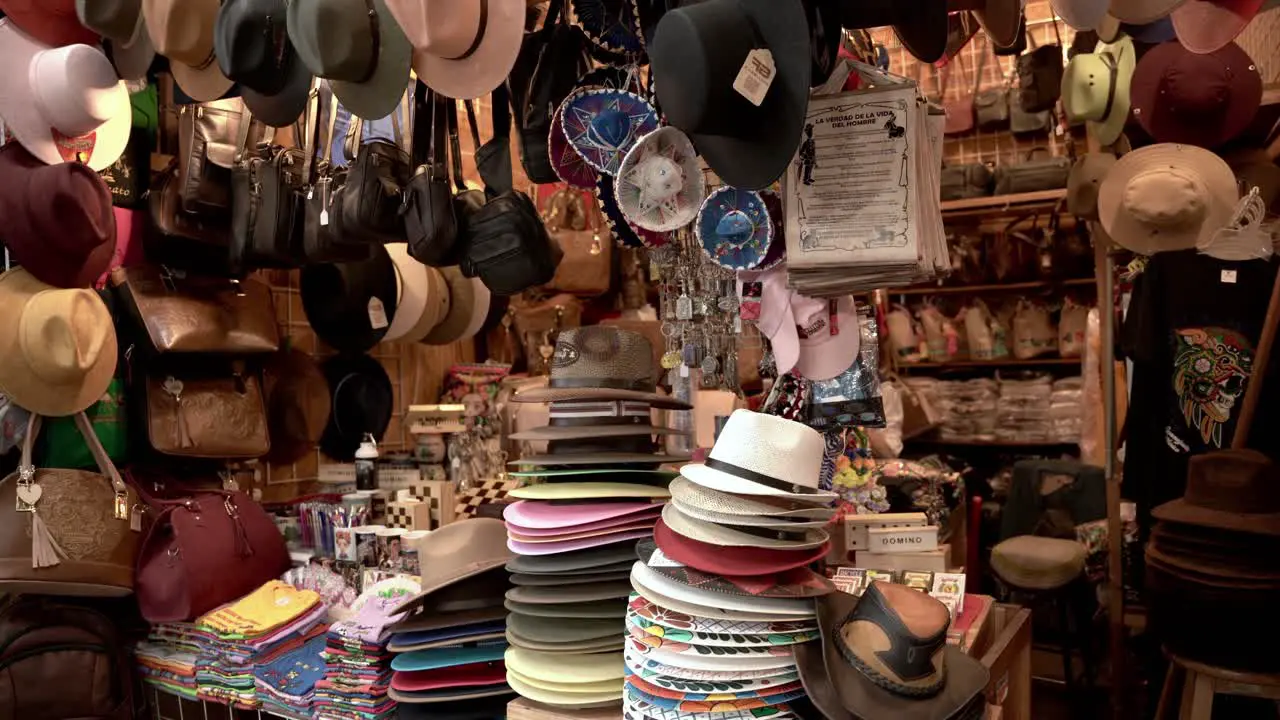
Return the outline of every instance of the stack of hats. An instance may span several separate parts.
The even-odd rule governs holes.
[[[860,598],[838,591],[817,600],[817,619],[822,638],[797,647],[795,655],[804,690],[820,715],[829,718],[917,718],[935,720],[980,720],[986,711],[985,689],[990,675],[983,664],[946,640],[951,617],[945,604],[927,594],[903,585],[873,581]]]
[[[1162,634],[1171,652],[1183,657],[1225,667],[1270,672],[1280,669],[1280,663],[1271,649],[1280,641],[1280,622],[1273,610],[1274,600],[1280,590],[1280,470],[1266,455],[1253,450],[1226,450],[1190,458],[1185,496],[1154,508],[1152,514],[1156,521],[1146,548],[1146,578],[1152,624],[1171,629]],[[1248,643],[1223,643],[1223,638],[1248,637]]]
[[[623,696],[623,639],[619,636],[631,588],[627,580],[637,541],[650,538],[669,492],[666,487],[673,474],[658,470],[660,464],[682,462],[688,457],[664,454],[653,439],[678,432],[653,423],[652,409],[688,409],[688,404],[657,393],[653,350],[645,337],[626,330],[599,326],[567,330],[558,336],[547,386],[516,393],[515,402],[549,402],[549,424],[511,435],[517,441],[547,441],[547,453],[523,457],[517,476],[544,478],[544,482],[514,490],[510,495],[521,500],[504,510],[509,547],[516,555],[508,565],[515,586],[507,594],[507,679],[513,689],[526,698],[547,705],[579,709],[617,705]]]
[[[390,628],[401,617],[400,608],[406,600],[420,593],[420,585],[404,577],[395,577],[375,584],[365,589],[353,607],[354,612],[351,617],[333,624],[326,636],[326,666],[324,678],[317,683],[313,706],[318,717],[350,717],[373,720],[395,716],[396,703],[387,695],[391,679],[390,654],[386,646]]]
[[[514,694],[507,684],[503,655],[506,649],[504,594],[510,584],[503,566],[509,558],[504,524],[496,519],[474,518],[449,524],[427,536],[419,545],[422,574],[421,592],[396,609],[407,614],[392,627],[388,647],[393,653],[390,697],[399,703],[399,718],[471,718],[486,719],[505,716],[505,706]]]
[[[835,592],[830,581],[806,567],[826,555],[830,541],[823,527],[833,517],[835,494],[818,490],[825,445],[821,434],[801,423],[739,409],[728,419],[705,463],[686,465],[670,486],[672,497],[655,529],[655,542],[640,544],[630,577],[632,588],[624,632],[626,669],[625,716],[633,720],[715,710],[754,716],[790,717],[805,694],[797,675],[795,647],[818,636],[813,599]]]

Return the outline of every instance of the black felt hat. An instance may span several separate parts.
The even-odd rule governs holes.
[[[313,76],[299,59],[288,37],[286,20],[287,0],[224,0],[218,14],[215,27],[215,48],[217,60],[224,75],[239,84],[244,101],[254,118],[274,127],[285,127],[297,120],[306,106]]]
[[[826,82],[836,66],[843,31],[841,14],[838,0],[802,0],[806,13],[810,32],[811,72],[811,86],[816,87]]]
[[[351,460],[367,432],[377,441],[381,441],[389,424],[394,408],[394,395],[391,380],[380,362],[366,355],[338,355],[325,360],[322,367],[331,395],[331,412],[320,442],[320,448],[329,458],[345,462]]]
[[[841,5],[841,17],[843,26],[851,29],[861,29],[892,25],[898,38],[911,55],[920,61],[930,63],[941,59],[947,50],[949,30],[948,9],[947,0],[923,0],[919,2],[903,2],[899,0],[844,0]]]
[[[372,245],[370,259],[348,263],[308,265],[301,271],[300,288],[303,307],[309,323],[320,339],[339,352],[362,353],[377,345],[385,335],[396,310],[398,298],[397,273],[392,259],[383,245]]]
[[[669,122],[689,134],[701,155],[726,184],[747,189],[762,189],[782,176],[799,146],[808,103],[812,68],[809,25],[802,0],[707,0],[667,11],[660,20],[648,48],[658,101]],[[735,81],[751,53],[755,49],[768,49],[775,71],[759,107],[735,89]]]

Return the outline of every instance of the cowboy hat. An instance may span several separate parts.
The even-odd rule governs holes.
[[[1025,42],[1025,21],[1022,0],[949,0],[946,4],[949,12],[972,11],[979,25],[997,50],[1007,50]]]
[[[1078,158],[1074,163],[1068,176],[1066,204],[1069,212],[1075,216],[1094,220],[1098,219],[1098,193],[1101,184],[1118,159],[1110,153],[1088,153]]]
[[[651,531],[657,519],[656,515],[629,519],[620,523],[616,521],[607,521],[599,526],[590,526],[578,528],[565,528],[550,530],[530,530],[530,534],[526,534],[523,528],[507,523],[509,539],[530,544],[553,543],[627,533],[637,530],[647,529]]]
[[[990,675],[981,662],[946,642],[950,616],[945,605],[926,594],[907,587],[877,581],[872,583],[860,598],[838,592],[816,600],[822,638],[819,644],[797,649],[796,658],[804,686],[821,706],[837,702],[834,717],[885,717],[939,720],[963,716],[985,701],[983,693]]]
[[[1143,254],[1193,248],[1203,238],[1207,238],[1228,223],[1239,198],[1236,180],[1226,162],[1208,150],[1188,145],[1158,144],[1140,148],[1123,156],[1109,172],[1099,189],[1098,206],[1100,221],[1107,235],[1131,251]]]
[[[649,567],[665,577],[688,586],[720,593],[750,597],[775,598],[797,598],[821,596],[834,591],[834,587],[828,579],[804,567],[793,567],[777,572],[770,572],[759,566],[742,575],[725,575],[703,571],[680,563],[667,556],[652,540],[642,540],[637,546],[637,555]]]
[[[736,547],[722,546],[686,537],[672,530],[660,520],[654,528],[654,539],[665,555],[673,561],[710,573],[735,576],[761,575],[780,572],[809,565],[822,559],[829,550],[829,545],[825,544],[809,550],[766,549],[753,547]]]
[[[564,537],[568,534],[579,534],[629,526],[634,524],[649,523],[651,527],[661,514],[661,505],[657,504],[645,505],[645,510],[616,517],[603,519],[598,521],[553,527],[527,527],[511,521],[512,514],[509,510],[517,505],[536,506],[546,504],[526,501],[520,501],[505,507],[504,514],[508,528],[513,537],[518,536],[528,539],[543,537]],[[593,503],[597,507],[610,503]],[[557,505],[550,505],[551,508],[559,509]],[[572,505],[564,509],[573,509]],[[619,504],[632,505],[624,502]]]
[[[287,24],[287,0],[224,0],[218,14],[215,29],[215,50],[219,67],[228,78],[239,84],[242,98],[255,119],[274,127],[285,127],[295,122],[306,108],[314,77],[299,58],[288,37]]]
[[[90,407],[105,395],[116,370],[118,347],[111,314],[96,292],[86,289],[59,289],[38,281],[25,269],[15,268],[0,275],[0,304],[5,310],[0,316],[0,391],[16,404],[37,415],[55,417],[73,415]]]
[[[651,535],[652,529],[646,528],[637,530],[631,530],[566,541],[535,543],[529,543],[509,538],[507,542],[509,547],[514,553],[522,555],[551,555],[621,542],[638,540]]]
[[[387,649],[392,652],[407,652],[498,640],[504,638],[506,610],[500,606],[485,610],[494,612],[497,616],[493,621],[466,626],[459,626],[433,631],[413,631],[393,633],[387,642]]]
[[[112,62],[121,78],[128,80],[143,80],[157,55],[145,25],[142,9],[142,0],[76,0],[76,15],[85,28],[101,35],[107,43]]]
[[[611,401],[566,401],[549,403],[549,425],[536,427],[510,434],[508,439],[520,441],[552,441],[591,438],[662,435],[690,435],[692,431],[655,426],[652,420],[652,408],[647,402],[615,400]]]
[[[478,333],[489,310],[491,299],[490,291],[479,278],[466,278],[457,266],[447,266],[437,270],[445,283],[449,300],[446,310],[437,324],[422,339],[422,343],[430,345],[447,345],[472,337]],[[421,324],[415,330],[421,329]]]
[[[385,246],[394,266],[398,291],[395,313],[383,338],[384,342],[399,340],[416,343],[437,326],[451,307],[450,300],[443,300],[434,293],[450,294],[439,271],[423,264],[410,256],[406,243],[392,243]],[[468,313],[467,322],[471,321]]]
[[[840,8],[840,25],[850,29],[865,29],[891,25],[904,48],[920,62],[931,63],[941,60],[947,49],[949,29],[947,0],[928,0],[922,3],[909,4],[884,0],[872,0],[868,2],[842,2]],[[828,77],[814,78],[815,83],[825,82]]]
[[[697,152],[689,138],[676,127],[662,127],[642,137],[624,156],[614,181],[614,189],[618,206],[627,218],[642,228],[659,232],[672,231],[690,223],[696,216],[706,193],[705,180],[698,161]]]
[[[506,568],[509,572],[527,574],[565,574],[594,573],[606,569],[612,570],[625,564],[627,571],[635,560],[634,543],[620,543],[550,556],[515,556],[507,563]]]
[[[1249,55],[1233,42],[1206,55],[1189,52],[1181,43],[1169,42],[1157,46],[1145,54],[1134,70],[1131,85],[1131,103],[1135,117],[1144,130],[1158,143],[1180,143],[1212,148],[1223,144],[1247,129],[1259,109],[1263,89],[1261,76]]]
[[[11,17],[0,18],[0,63],[10,70],[0,74],[0,115],[5,119],[5,127],[33,156],[50,165],[77,160],[100,172],[119,159],[129,141],[132,113],[127,88],[101,50],[81,44],[51,47],[22,32]]]
[[[794,523],[804,527],[821,527],[812,523],[826,524],[837,514],[835,509],[759,495],[737,495],[715,491],[692,482],[683,477],[675,477],[668,485],[672,498],[686,514],[715,522],[733,517],[735,522],[742,524],[756,523],[766,526]]]
[[[57,287],[92,287],[111,266],[117,244],[116,227],[109,189],[97,173],[81,163],[62,163],[47,165],[31,155],[20,143],[6,143],[0,150],[0,215],[5,219],[0,231],[0,240],[15,260],[38,280]]]
[[[659,626],[671,629],[694,632],[711,637],[722,637],[738,633],[758,636],[813,631],[818,627],[814,618],[794,620],[749,621],[714,618],[687,614],[660,606],[633,592],[628,601],[627,617],[646,623],[650,626]]]
[[[820,505],[829,504],[837,495],[817,489],[825,446],[821,434],[803,424],[779,417],[740,409],[731,414],[704,463],[685,465],[681,470],[682,476],[694,483],[719,492],[774,497]]]
[[[194,101],[203,102],[217,100],[231,89],[233,82],[223,72],[217,60],[215,46],[215,28],[221,4],[221,0],[142,0],[146,27],[156,51],[169,59],[170,71],[177,86]]]
[[[1062,97],[1064,109],[1071,120],[1086,120],[1101,145],[1110,145],[1120,137],[1129,114],[1130,104],[1130,85],[1137,60],[1132,39],[1127,36],[1122,36],[1113,43],[1100,43],[1092,53],[1079,53],[1068,62],[1062,81]]]
[[[309,323],[320,339],[336,350],[347,352],[365,352],[381,342],[396,314],[398,293],[396,267],[386,246],[375,244],[370,246],[371,254],[367,260],[344,263],[307,265],[302,271],[299,284],[303,308]]]
[[[590,602],[564,603],[551,605],[527,604],[505,599],[504,607],[511,612],[529,616],[540,617],[570,619],[610,619],[615,621],[625,613],[625,603],[614,600]]]
[[[522,0],[473,0],[465,2],[454,0],[387,0],[387,7],[404,32],[413,48],[412,65],[419,78],[429,87],[450,98],[469,99],[485,95],[502,84],[514,66],[524,32],[525,4]]]
[[[332,459],[350,461],[367,433],[379,442],[386,431],[394,411],[394,390],[387,372],[378,360],[362,355],[336,355],[324,361],[322,368],[328,383],[331,400],[331,411],[319,444],[320,450]]]
[[[807,615],[780,615],[755,609],[730,609],[717,604],[704,604],[710,602],[707,598],[699,597],[695,600],[691,600],[651,588],[642,580],[638,578],[633,564],[631,582],[634,590],[643,599],[665,609],[687,615],[727,622],[795,622],[813,618],[811,613]],[[662,589],[669,590],[669,586]]]
[[[701,648],[704,653],[707,648],[765,648],[798,644],[817,637],[816,628],[761,634],[737,633],[708,633],[667,627],[641,617],[633,611],[628,610],[626,624],[631,638],[644,643],[647,637],[654,637],[678,643],[682,643]],[[760,695],[759,691],[747,693],[746,697]],[[646,643],[651,647],[662,647]]]
[[[802,3],[771,0],[711,0],[682,6],[665,12],[648,47],[657,96],[670,124],[688,133],[706,162],[726,184],[748,189],[766,188],[783,174],[799,146],[809,97],[811,74],[810,32]],[[747,89],[750,99],[735,87],[735,79],[748,61],[760,62],[760,50],[768,50],[773,67],[755,70],[754,89]]]
[[[355,116],[372,120],[385,117],[393,112],[408,89],[412,48],[403,30],[389,10],[385,0],[312,0],[289,3],[287,17],[289,37],[304,65],[316,76],[327,79],[338,101]]]
[[[637,592],[647,597],[643,588],[652,587],[661,597],[649,598],[654,603],[665,606],[662,597],[668,597],[686,604],[718,608],[725,611],[753,614],[771,620],[813,617],[813,608],[811,600],[795,597],[775,598],[726,594],[698,588],[675,580],[648,566],[642,561],[637,561],[633,566],[631,578]],[[715,613],[694,613],[716,618]]]
[[[509,505],[504,510],[504,520],[510,524],[531,529],[550,529],[579,528],[603,522],[624,522],[633,517],[644,516],[660,511],[661,505],[653,502],[624,502],[578,503],[567,505],[520,501]]]
[[[512,557],[505,547],[506,537],[505,525],[501,521],[488,518],[473,518],[449,524],[433,532],[418,544],[419,559],[422,569],[422,592],[397,608],[397,612],[405,612],[423,604],[431,594],[459,582],[504,565]]]
[[[74,0],[0,0],[0,12],[22,30],[42,44],[54,47],[60,47],[77,44],[96,46],[99,40],[99,34],[78,21]]]

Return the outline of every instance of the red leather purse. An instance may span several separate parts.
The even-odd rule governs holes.
[[[173,500],[144,497],[153,512],[158,512],[144,540],[138,559],[135,592],[142,615],[149,623],[190,621],[221,605],[241,597],[287,571],[291,564],[284,538],[272,518],[245,493],[219,490],[201,490],[189,497]]]

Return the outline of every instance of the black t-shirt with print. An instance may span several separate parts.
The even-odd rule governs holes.
[[[1155,506],[1183,495],[1189,456],[1231,446],[1277,268],[1276,260],[1222,261],[1192,250],[1156,254],[1135,282],[1134,293],[1121,337],[1125,353],[1134,363],[1127,429],[1124,487],[1125,496],[1137,502],[1141,519]],[[1250,446],[1280,457],[1280,413],[1275,402],[1280,395],[1279,363],[1271,362],[1250,437]]]

